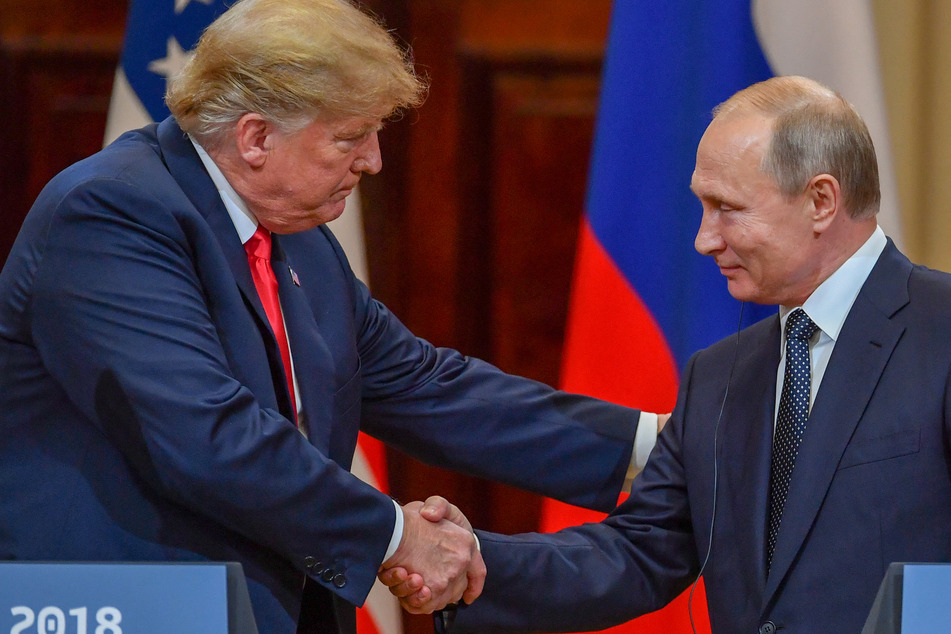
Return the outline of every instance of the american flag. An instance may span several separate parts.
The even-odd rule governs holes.
[[[161,121],[169,115],[164,99],[166,80],[181,69],[204,28],[228,8],[224,0],[133,0],[130,5],[123,49],[115,80],[106,133],[106,143],[110,142],[127,130],[137,128],[153,121]]]

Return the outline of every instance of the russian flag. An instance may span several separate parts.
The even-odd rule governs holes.
[[[728,294],[725,281],[712,261],[696,253],[693,246],[701,209],[689,189],[697,145],[716,105],[740,89],[776,74],[805,74],[831,86],[853,102],[868,123],[876,143],[883,179],[883,209],[880,222],[891,237],[900,238],[871,10],[866,0],[682,0],[661,2],[615,0],[609,36],[584,220],[580,232],[562,366],[561,388],[652,411],[668,412],[675,403],[679,372],[691,354],[737,330],[741,305]],[[688,610],[687,593],[660,611],[612,631],[647,633],[691,632],[691,616],[697,631],[710,632],[701,582]],[[585,521],[597,521],[603,516],[546,500],[540,530],[551,531]],[[742,311],[743,327],[772,314],[777,307],[748,305]]]
[[[164,102],[166,80],[181,69],[206,26],[225,11],[234,2],[222,0],[132,0],[129,10],[123,49],[115,77],[104,141],[109,143],[126,131],[165,119],[170,114]],[[365,604],[357,613],[357,627],[359,634],[399,634],[403,631],[401,611],[398,602],[378,581],[373,587]],[[346,212],[330,225],[345,251],[356,275],[366,283],[367,278],[363,231],[358,193],[354,191],[348,199]],[[384,493],[388,491],[385,455],[382,444],[361,433],[351,472]]]

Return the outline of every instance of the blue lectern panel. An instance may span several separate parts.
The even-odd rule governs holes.
[[[922,564],[905,564],[904,570],[902,609],[902,632],[936,632],[947,631],[951,624],[951,602],[948,597],[951,590],[951,566],[938,564],[934,565]]]
[[[0,634],[228,634],[226,565],[208,565],[21,563],[0,563]]]

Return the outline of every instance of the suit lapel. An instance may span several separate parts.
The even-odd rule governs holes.
[[[890,241],[855,301],[837,340],[807,424],[789,491],[766,590],[766,602],[774,595],[808,535],[830,487],[840,460],[860,420],[890,357],[904,330],[890,321],[891,316],[908,302],[907,285],[912,266]]]
[[[779,318],[775,316],[742,332],[738,344],[740,353],[731,383],[744,389],[733,389],[724,409],[720,463],[723,467],[723,483],[720,498],[727,507],[726,517],[732,517],[734,533],[727,537],[731,542],[745,544],[744,548],[736,551],[741,560],[736,569],[750,575],[747,582],[761,597],[765,580],[765,522],[768,492],[776,373],[779,361]],[[750,460],[730,460],[729,456],[749,456]]]
[[[272,267],[278,282],[279,294],[298,382],[298,388],[304,409],[304,417],[301,423],[306,426],[306,432],[311,443],[326,455],[339,461],[339,457],[330,455],[330,434],[333,427],[333,413],[330,408],[317,405],[334,403],[334,385],[332,380],[319,380],[319,377],[334,377],[334,361],[329,349],[319,331],[317,322],[303,286],[316,281],[299,278],[292,268],[286,254],[280,244],[280,237],[272,234]]]
[[[266,315],[255,288],[248,264],[246,253],[231,219],[211,178],[207,173],[197,153],[185,134],[171,117],[159,124],[158,135],[164,158],[171,174],[187,196],[206,220],[216,235],[226,259],[234,275],[239,288],[259,319],[268,324]]]
[[[263,337],[277,401],[284,416],[290,416],[290,399],[283,377],[283,366],[278,347],[253,281],[244,248],[217,190],[191,143],[172,117],[158,125],[159,143],[170,172],[189,199],[204,217],[215,234],[238,286],[256,320]],[[333,411],[325,405],[334,402],[334,385],[332,380],[318,380],[317,377],[333,377],[334,360],[318,329],[318,325],[303,287],[308,284],[308,280],[294,281],[288,259],[280,244],[280,236],[272,236],[272,268],[278,281],[279,293],[304,412],[303,420],[310,442],[326,454],[330,449]],[[348,456],[341,464],[350,463]],[[315,281],[309,279],[312,289]]]
[[[270,327],[268,319],[253,282],[246,253],[231,219],[211,178],[208,174],[192,144],[174,119],[170,117],[158,125],[158,139],[162,154],[170,173],[213,231],[238,287],[255,319],[263,338],[277,404],[285,416],[290,416],[291,401],[283,380],[283,365],[277,344]],[[262,404],[268,405],[267,400],[262,400]]]

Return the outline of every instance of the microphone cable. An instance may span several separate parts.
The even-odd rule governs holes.
[[[727,382],[714,430],[713,492],[713,500],[710,524],[710,531],[707,550],[702,564],[696,578],[692,584],[688,598],[688,616],[693,634],[697,633],[692,611],[692,603],[695,590],[711,557],[717,506],[718,474],[718,434],[722,416],[729,393],[737,358],[745,302],[741,302],[733,355]]]

